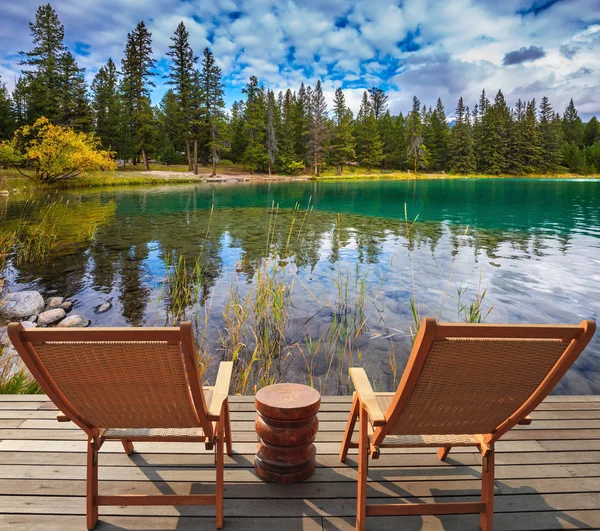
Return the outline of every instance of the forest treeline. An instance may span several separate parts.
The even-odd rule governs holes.
[[[358,114],[351,112],[341,88],[336,89],[332,109],[328,109],[320,80],[313,87],[302,84],[297,90],[273,92],[252,75],[243,90],[244,98],[225,109],[223,75],[208,47],[197,57],[191,47],[185,25],[181,22],[174,32],[168,52],[169,64],[166,81],[170,86],[158,105],[152,105],[151,90],[159,76],[152,50],[152,35],[142,21],[127,36],[123,58],[118,66],[111,58],[98,71],[89,87],[84,72],[64,43],[64,27],[50,4],[40,6],[30,27],[33,44],[31,51],[21,53],[22,72],[11,94],[0,81],[0,140],[11,137],[16,129],[45,116],[53,123],[98,135],[103,146],[123,160],[148,165],[148,159],[185,164],[197,173],[199,165],[210,166],[215,174],[218,159],[242,164],[250,171],[291,174],[307,171],[318,175],[326,166],[341,174],[345,167],[364,166],[370,169],[499,174],[555,173],[559,172],[600,173],[600,126],[595,116],[584,125],[572,100],[562,114],[554,110],[546,96],[539,101],[519,101],[511,108],[500,91],[491,99],[484,90],[472,109],[460,97],[450,125],[440,98],[434,108],[422,104],[416,96],[408,114],[393,115],[388,108],[388,95],[376,86],[364,92]]]

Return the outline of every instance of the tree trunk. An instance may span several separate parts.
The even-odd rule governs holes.
[[[268,168],[268,175],[271,176],[271,162],[269,159]]]
[[[144,148],[142,146],[141,150],[142,158],[144,165],[146,171],[149,171],[150,169],[148,161],[147,155]]]
[[[216,160],[217,156],[216,143],[216,127],[213,123],[212,132],[212,177],[216,177],[217,174],[216,169]]]
[[[417,173],[417,157],[414,157],[414,174],[416,177]]]
[[[186,150],[188,165],[188,171],[192,171],[193,168],[192,163],[191,152],[190,147],[189,138],[186,134]]]
[[[336,168],[336,175],[342,175],[342,165],[340,164],[338,164]]]
[[[195,175],[198,175],[198,142],[196,137],[194,140],[194,166],[193,170]]]

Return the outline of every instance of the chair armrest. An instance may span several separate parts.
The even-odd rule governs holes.
[[[367,411],[372,425],[375,426],[383,426],[386,422],[384,414],[381,410],[377,402],[375,394],[372,389],[370,382],[363,368],[350,368],[349,370],[351,378],[360,401]]]
[[[208,416],[210,420],[220,420],[223,404],[228,397],[233,368],[233,362],[221,362],[219,368],[211,402],[208,408]]]

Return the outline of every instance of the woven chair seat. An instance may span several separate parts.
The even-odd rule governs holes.
[[[120,428],[113,428],[109,429],[103,434],[106,439],[122,439],[149,438],[170,437],[193,438],[204,438],[203,428],[199,427],[197,428],[134,428],[130,429]]]
[[[393,435],[391,434],[385,437],[381,446],[415,447],[424,446],[470,446],[477,445],[477,442],[473,435],[467,434],[453,434],[411,435],[401,434]],[[395,395],[388,393],[385,394],[375,393],[376,399],[382,413],[385,413],[393,399]]]

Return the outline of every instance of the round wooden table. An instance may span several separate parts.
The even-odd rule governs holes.
[[[282,383],[260,388],[255,397],[255,404],[258,415],[255,422],[255,426],[259,441],[255,458],[255,468],[258,475],[266,481],[282,483],[293,483],[305,480],[313,474],[316,463],[316,450],[314,442],[318,427],[317,413],[320,405],[320,393],[314,389],[300,384]]]

